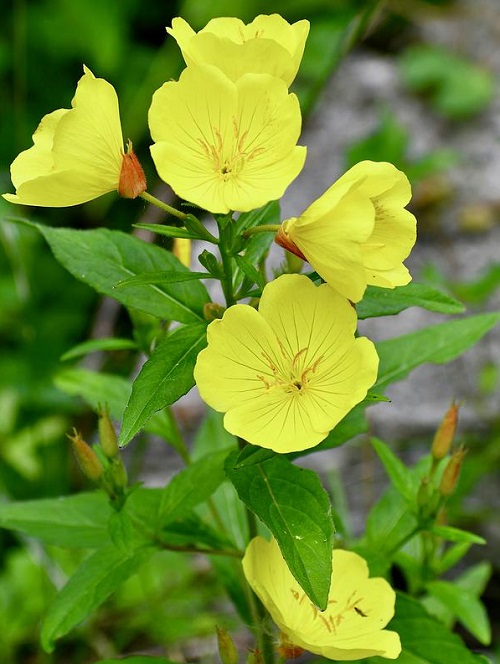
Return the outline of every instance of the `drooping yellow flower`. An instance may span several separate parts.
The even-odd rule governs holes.
[[[409,254],[416,240],[416,219],[405,207],[411,197],[411,189],[407,177],[390,163],[365,161],[354,166],[336,182],[299,217],[289,219],[283,223],[275,241],[306,259],[325,281],[354,303],[360,301],[368,284],[391,289],[409,283],[411,276],[402,262]]]
[[[115,190],[125,197],[133,198],[146,189],[146,183],[142,169],[133,152],[124,153],[117,95],[113,87],[105,79],[96,78],[88,68],[84,66],[84,74],[79,81],[71,109],[59,109],[45,116],[33,135],[33,146],[18,155],[11,166],[11,176],[17,194],[3,194],[4,198],[13,203],[49,207],[63,207],[75,205],[88,201]]]
[[[154,143],[151,153],[160,177],[172,187],[177,195],[213,213],[226,213],[230,211],[249,211],[281,196],[303,167],[306,151],[305,147],[296,146],[301,126],[301,115],[297,97],[289,92],[281,79],[262,74],[246,74],[234,82],[215,67],[207,65],[191,66],[183,71],[178,82],[168,82],[155,92],[149,114],[149,123]]]
[[[229,432],[257,445],[283,453],[307,449],[318,444],[352,408],[364,398],[369,387],[376,381],[378,358],[373,343],[365,338],[354,338],[356,314],[349,302],[326,284],[316,287],[305,275],[283,275],[265,286],[258,311],[246,304],[238,304],[227,309],[222,318],[214,321],[208,326],[208,346],[198,356],[194,374],[201,397],[215,410],[225,413],[224,426]]]
[[[243,561],[243,569],[248,582],[268,610],[282,634],[282,642],[286,649],[295,646],[337,661],[349,661],[375,656],[396,659],[402,651],[399,636],[396,632],[383,629],[394,615],[395,592],[384,578],[370,578],[366,561],[356,553],[337,549],[333,551],[331,584],[327,609],[321,613],[311,602],[290,572],[274,539],[269,542],[260,536],[253,539],[248,546]]]
[[[282,79],[288,87],[296,76],[302,57],[309,30],[309,21],[301,20],[291,25],[277,13],[272,15],[260,15],[247,25],[237,18],[224,17],[212,19],[203,29],[196,33],[183,18],[173,18],[172,28],[167,28],[167,32],[177,41],[187,65],[200,64],[209,64],[217,67],[234,81],[246,73],[267,73]]]

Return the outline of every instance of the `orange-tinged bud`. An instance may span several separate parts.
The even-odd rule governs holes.
[[[226,308],[219,304],[210,302],[204,305],[203,310],[205,320],[212,321],[216,319],[221,319],[226,309]]]
[[[228,631],[224,628],[216,626],[217,637],[219,654],[222,664],[238,664],[238,652]]]
[[[276,235],[274,241],[288,251],[294,254],[298,257],[307,262],[307,259],[296,245],[290,238],[283,230],[283,226],[281,226]]]
[[[279,646],[277,650],[279,655],[284,659],[295,659],[301,656],[305,652],[304,649],[290,642],[286,634],[281,633],[281,641]]]
[[[116,433],[109,416],[109,412],[107,407],[103,407],[98,409],[98,426],[100,443],[105,456],[109,459],[115,458],[119,452]]]
[[[431,452],[434,459],[438,461],[444,458],[450,451],[456,431],[458,419],[458,412],[461,404],[452,403],[445,415],[440,425],[437,430],[433,440]]]
[[[438,490],[441,495],[445,497],[451,496],[455,490],[457,485],[464,457],[465,457],[466,451],[465,447],[460,447],[453,453],[444,470],[441,479]]]
[[[68,435],[68,437],[71,441],[74,452],[80,467],[84,475],[89,479],[97,483],[101,479],[103,472],[103,467],[98,457],[89,445],[84,441],[79,433],[75,430],[73,430],[73,435]]]
[[[118,191],[119,195],[125,198],[134,199],[146,190],[147,186],[145,174],[139,161],[133,150],[131,141],[127,142],[127,152],[123,154]]]

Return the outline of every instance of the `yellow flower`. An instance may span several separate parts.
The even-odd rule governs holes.
[[[295,77],[299,68],[309,30],[309,22],[303,19],[291,25],[278,14],[257,16],[250,24],[246,25],[238,18],[214,18],[197,34],[183,18],[173,18],[172,28],[167,28],[167,32],[177,41],[187,65],[200,64],[209,64],[217,67],[234,81],[246,73],[266,73],[281,78],[288,87]]]
[[[337,661],[349,661],[375,656],[396,659],[401,651],[399,635],[395,632],[383,629],[394,615],[395,593],[387,581],[382,578],[370,578],[366,561],[356,553],[343,550],[333,550],[331,584],[327,609],[321,612],[312,604],[290,572],[274,539],[269,542],[260,536],[253,539],[248,546],[243,561],[243,569],[248,582],[265,606],[282,633],[282,639],[285,646],[295,646]]]
[[[88,68],[84,66],[84,74],[79,81],[71,109],[59,109],[45,116],[33,136],[34,146],[19,154],[11,166],[11,176],[17,194],[3,194],[4,198],[13,203],[36,206],[63,207],[75,205],[91,200],[111,191],[119,190],[122,196],[133,198],[146,189],[146,184],[143,172],[133,152],[124,153],[117,95],[113,87],[103,79],[96,78]]]
[[[368,389],[376,381],[378,358],[373,343],[365,338],[354,338],[356,314],[349,302],[326,284],[316,287],[305,275],[284,275],[266,285],[257,311],[247,304],[238,304],[227,309],[222,318],[214,321],[208,326],[208,347],[199,354],[194,373],[200,394],[204,401],[216,410],[225,413],[224,426],[229,432],[257,445],[283,453],[307,449],[316,445],[326,437],[328,433],[366,394]]]
[[[360,301],[368,284],[391,289],[409,283],[411,276],[402,262],[409,254],[416,240],[416,221],[413,215],[404,208],[411,198],[411,188],[406,176],[390,163],[365,161],[354,166],[337,181],[298,218],[291,218],[283,223],[275,241],[306,259],[325,281],[354,303]]]
[[[303,167],[306,147],[295,146],[301,130],[301,115],[297,97],[289,92],[281,79],[262,74],[247,74],[233,82],[214,66],[200,65],[185,68],[178,82],[168,82],[155,92],[149,114],[149,123],[154,143],[151,153],[160,177],[172,187],[177,195],[213,213],[226,213],[231,210],[249,211],[281,196]]]

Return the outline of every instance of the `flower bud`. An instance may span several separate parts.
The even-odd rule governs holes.
[[[449,452],[451,448],[455,434],[458,420],[458,412],[461,404],[452,403],[445,415],[440,425],[437,430],[433,440],[431,452],[434,460],[438,461],[444,458]]]
[[[99,408],[98,411],[98,426],[100,443],[105,456],[109,459],[115,458],[119,452],[117,441],[116,433],[109,416],[109,411],[107,407]]]
[[[109,476],[111,480],[112,485],[120,494],[127,487],[128,483],[128,477],[126,469],[123,463],[121,458],[118,456],[111,461],[111,465],[109,471]]]
[[[444,470],[441,479],[438,490],[443,497],[449,497],[454,493],[459,477],[463,461],[466,451],[464,447],[461,447],[453,453]]]
[[[119,181],[118,194],[124,198],[133,199],[137,197],[146,190],[147,186],[145,174],[139,161],[133,150],[131,141],[127,142],[127,152],[122,155],[122,163]]]
[[[101,479],[103,472],[103,467],[98,457],[89,445],[82,439],[80,434],[74,428],[73,435],[68,435],[68,437],[71,441],[74,452],[79,465],[84,475],[89,479],[97,483]]]
[[[205,320],[210,321],[210,322],[216,319],[221,319],[226,309],[226,308],[221,305],[216,303],[211,302],[204,305],[203,310]]]
[[[276,243],[288,251],[294,254],[299,258],[307,262],[307,259],[296,245],[291,239],[287,233],[283,231],[283,226],[282,224],[274,239],[275,243]]]
[[[224,628],[216,626],[217,637],[219,654],[222,664],[238,664],[238,652],[228,631]]]

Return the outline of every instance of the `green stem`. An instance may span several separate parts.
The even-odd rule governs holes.
[[[219,233],[219,247],[224,275],[223,279],[221,279],[221,283],[226,303],[226,307],[230,307],[236,303],[236,299],[233,290],[233,270],[231,254],[231,248],[233,239],[233,235],[231,222],[224,225],[218,221]]]
[[[187,215],[184,213],[176,209],[145,191],[139,196],[149,203],[176,217],[181,220],[185,219]]]
[[[358,16],[351,30],[347,35],[342,48],[343,54],[346,55],[366,34],[377,12],[381,10],[384,0],[373,0],[368,5],[365,11]]]
[[[255,226],[246,230],[241,233],[244,238],[248,238],[255,234],[267,232],[277,233],[282,225],[280,224],[269,224],[265,225]]]

